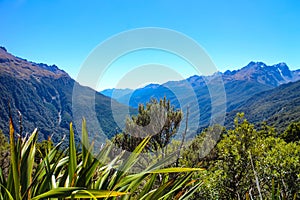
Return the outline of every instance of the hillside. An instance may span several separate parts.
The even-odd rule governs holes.
[[[266,121],[268,125],[272,125],[279,129],[279,131],[282,131],[292,122],[300,121],[300,81],[284,84],[271,90],[259,93],[255,95],[248,100],[244,102],[238,107],[234,110],[228,113],[226,123],[227,126],[232,126],[233,119],[237,112],[244,112],[246,117],[250,122],[255,123]]]
[[[118,127],[112,115],[111,106],[124,110],[128,109],[124,106],[97,92],[87,87],[81,86],[65,72],[61,70],[55,65],[49,66],[45,64],[39,64],[16,57],[7,52],[3,46],[0,50],[0,89],[1,93],[0,104],[0,128],[7,136],[8,130],[9,109],[8,106],[9,102],[16,128],[19,132],[19,112],[22,116],[22,122],[23,134],[31,132],[38,126],[40,132],[39,139],[46,139],[52,135],[54,142],[60,141],[63,135],[69,133],[69,122],[79,121],[83,117],[89,118],[89,130],[97,137],[103,133],[110,138],[115,134],[115,128]],[[74,116],[74,109],[72,106],[72,98],[75,98],[72,93],[75,85],[80,91],[80,99],[86,99],[78,105],[76,116]],[[92,120],[90,116],[93,111],[90,108],[89,102],[95,104],[96,117]],[[99,130],[97,123],[99,123],[102,130]],[[120,111],[119,117],[124,117]],[[81,127],[76,126],[75,131]],[[92,94],[95,96],[88,96]]]

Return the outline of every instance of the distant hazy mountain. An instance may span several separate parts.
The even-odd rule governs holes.
[[[104,95],[108,97],[113,97],[114,99],[118,99],[124,96],[131,94],[134,90],[126,88],[127,89],[118,89],[112,88],[114,89],[106,89],[100,92]]]
[[[19,118],[17,113],[20,112],[22,116],[23,134],[30,133],[37,127],[41,131],[39,135],[40,139],[46,139],[52,134],[54,141],[60,140],[64,134],[69,133],[69,124],[71,121],[80,123],[82,117],[87,118],[88,128],[91,133],[98,133],[102,132],[109,137],[115,135],[115,130],[118,126],[112,116],[111,105],[115,108],[120,108],[120,115],[126,107],[95,91],[90,88],[81,86],[65,72],[54,65],[38,64],[14,56],[8,53],[5,48],[0,47],[0,89],[1,93],[0,104],[0,128],[6,134],[8,134],[9,111],[8,104],[10,103],[11,110],[17,131],[19,131]],[[72,106],[72,97],[78,99],[76,117]],[[73,96],[73,89],[75,85],[78,89],[77,96]],[[103,130],[99,130],[96,125],[98,122]],[[97,139],[98,135],[93,135],[93,139]],[[90,104],[95,105],[92,110]],[[93,112],[96,116],[92,119]],[[94,97],[89,95],[94,93]],[[82,127],[76,127],[78,130]]]
[[[280,63],[275,65],[269,66],[261,62],[251,62],[247,65],[239,70],[231,71],[227,71],[224,73],[218,73],[222,78],[226,94],[226,101],[227,113],[243,105],[244,102],[253,96],[263,91],[266,91],[274,88],[282,84],[295,81],[300,80],[300,70],[291,71],[285,63]],[[192,96],[196,94],[198,101],[198,105],[201,111],[200,120],[201,127],[208,125],[211,117],[211,96],[209,89],[214,88],[214,75],[205,77],[195,75],[185,80],[179,81],[172,81],[159,85],[151,85],[131,91],[127,90],[125,95],[123,90],[119,89],[114,91],[114,96],[110,96],[109,93],[105,93],[110,97],[114,98],[119,102],[136,108],[140,103],[144,104],[152,98],[162,98],[165,96],[171,100],[172,104],[179,108],[183,108],[186,105],[179,105],[178,96],[183,96],[187,104],[189,103],[188,99],[192,98]],[[188,87],[192,87],[194,93],[186,91]]]
[[[261,62],[251,62],[246,66],[239,70],[229,71],[229,70],[224,73],[221,73],[226,89],[227,94],[229,99],[228,105],[231,105],[235,100],[231,98],[231,93],[238,91],[238,93],[242,92],[242,97],[250,97],[255,93],[273,88],[285,83],[294,82],[300,79],[300,70],[293,71],[289,70],[288,66],[284,63],[280,63],[275,65],[269,66]],[[129,104],[130,106],[137,107],[139,103],[143,103],[147,102],[149,98],[154,97],[160,97],[168,93],[166,88],[174,87],[184,89],[180,87],[187,81],[193,88],[198,90],[206,85],[205,77],[195,75],[185,80],[181,81],[172,81],[165,83],[161,85],[153,84],[148,85],[142,88],[136,90],[126,89],[110,89],[101,91],[101,93],[109,97],[113,97],[118,101],[124,104]]]

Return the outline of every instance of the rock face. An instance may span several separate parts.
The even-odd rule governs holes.
[[[113,105],[118,108],[126,107],[97,92],[87,87],[81,86],[65,72],[54,65],[38,64],[10,55],[3,46],[0,50],[0,89],[1,93],[0,104],[0,129],[8,136],[9,104],[17,132],[20,132],[20,114],[22,117],[22,124],[23,134],[30,133],[37,127],[39,130],[39,140],[47,139],[51,135],[53,140],[57,142],[62,138],[64,134],[68,135],[70,122],[75,120],[72,108],[72,93],[75,85],[83,92],[80,98],[94,100],[97,122],[89,121],[91,131],[98,132],[102,131],[109,138],[115,134],[115,130],[118,126],[115,122],[112,116],[111,107]],[[86,109],[88,101],[80,103],[82,112],[76,113],[81,116],[75,116],[78,118],[86,117],[88,119],[91,111]],[[94,123],[101,123],[102,130],[98,130],[93,128]],[[94,94],[93,98],[83,95],[87,93]]]

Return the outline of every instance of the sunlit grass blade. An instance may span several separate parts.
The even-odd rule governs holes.
[[[191,173],[183,177],[179,178],[175,178],[175,180],[173,184],[172,185],[168,185],[168,187],[166,191],[165,191],[163,195],[161,195],[159,199],[169,199],[169,197],[174,195],[176,192],[177,191],[182,189],[190,178],[191,178],[192,174]]]
[[[75,194],[72,194],[72,197],[77,198],[85,198],[83,199],[90,198],[102,198],[117,197],[122,196],[127,194],[129,193],[123,192],[114,191],[102,190],[80,190],[73,193]],[[65,198],[68,199],[70,199],[70,197]]]
[[[36,174],[39,176],[39,179],[35,179],[35,184],[37,188],[36,190],[36,194],[40,194],[50,189],[51,181],[51,176],[53,172],[53,168],[51,168],[50,161],[48,156],[46,156],[43,160],[42,164],[40,164],[44,167],[39,169],[42,171],[36,171],[40,174]]]
[[[58,150],[63,141],[61,141],[61,142],[51,149],[38,166],[35,173],[32,183],[30,187],[33,193],[33,195],[37,195],[49,190],[50,184],[47,183],[50,181],[52,182],[52,177],[56,170],[56,172],[55,176],[58,176],[60,171],[59,167],[64,168],[62,167],[67,166],[68,160],[68,158],[62,158],[64,154],[62,153],[64,152],[59,152]]]
[[[95,184],[95,188],[98,189],[107,189],[109,184],[109,180],[108,179],[110,175],[111,169],[112,171],[113,166],[115,166],[116,162],[118,162],[122,156],[122,154],[120,154],[117,156],[111,161],[106,165],[101,168],[101,177],[99,177]],[[110,144],[109,147],[108,145],[109,151],[105,152],[107,153],[109,152],[112,147]],[[116,174],[117,173],[113,174],[116,175]]]
[[[92,161],[92,163],[86,166],[81,172],[77,182],[77,186],[88,186],[92,183],[89,183],[93,177],[97,172],[95,171],[100,168],[101,168],[108,159],[108,155],[110,152],[112,148],[112,145],[108,145],[105,145],[101,151],[99,153]],[[103,188],[101,187],[97,187],[100,185],[96,183],[106,178],[105,173],[107,172],[103,172],[103,171],[101,172],[102,176],[98,178],[98,181],[96,181],[95,185],[99,185],[97,186],[93,186],[97,189]]]
[[[10,166],[9,171],[8,177],[6,183],[6,188],[9,190],[7,191],[13,192],[14,190],[14,186],[13,173],[12,166]]]
[[[69,197],[65,198],[68,199],[72,198],[70,199],[72,200],[76,198],[87,198],[91,199],[92,198],[93,200],[97,200],[97,198],[90,192],[86,190],[78,190],[80,191],[76,191],[72,193],[71,197]]]
[[[2,194],[1,192],[0,197],[2,197],[4,199],[2,195],[5,195],[6,194],[8,199],[10,200],[14,200],[13,196],[11,194],[6,187],[5,187],[1,184],[0,183],[0,188],[2,188],[4,190],[5,194]]]
[[[85,118],[83,118],[82,121],[82,139],[81,137],[82,143],[82,152],[83,168],[90,165],[92,161],[92,150],[93,146],[91,145],[90,147],[89,141]]]
[[[69,186],[73,186],[76,178],[76,174],[75,173],[77,165],[76,150],[75,138],[72,123],[70,123],[70,131],[69,148],[69,161],[68,168],[69,182]]]
[[[4,175],[1,167],[0,168],[0,184],[5,185],[6,185],[6,183]],[[1,190],[0,189],[0,191],[1,191]]]
[[[199,188],[202,184],[202,182],[200,182],[198,183],[191,188],[181,196],[180,197],[178,200],[183,200],[190,199],[190,198]]]
[[[146,194],[138,200],[149,200],[160,199],[158,198],[164,195],[166,191],[169,191],[166,189],[174,184],[174,180],[171,180],[163,184]]]
[[[67,188],[63,187],[64,188],[60,187],[61,188],[56,188],[37,196],[31,199],[34,200],[50,198],[63,198],[67,199],[76,198],[92,198],[92,196],[96,197],[97,198],[116,197],[124,195],[128,194],[127,193],[114,191],[100,190],[86,190],[85,188],[77,187],[71,187]]]
[[[191,178],[193,173],[190,173],[186,175],[185,176],[176,178],[175,182],[172,186],[168,188],[169,192],[164,194],[164,195],[159,198],[160,199],[169,199],[169,196],[175,196],[178,192],[182,193],[181,192],[185,187],[186,186],[187,186],[189,181]]]
[[[201,171],[206,170],[203,168],[188,168],[172,167],[174,168],[169,168],[157,169],[147,172],[148,173],[153,173],[151,174],[158,173],[181,173],[186,172]]]
[[[36,200],[50,198],[65,198],[71,196],[72,192],[79,190],[85,189],[81,187],[67,187],[69,188],[63,187],[58,187],[60,188],[56,188],[39,195],[32,198],[32,200]]]
[[[10,139],[11,163],[12,173],[13,179],[14,191],[13,196],[15,200],[20,200],[21,198],[20,189],[20,177],[18,159],[18,152],[16,151],[17,147],[15,145],[14,129],[12,119],[10,115],[9,127]]]
[[[34,130],[34,131],[28,139],[29,140],[24,141],[21,152],[21,165],[22,173],[20,174],[21,188],[22,199],[24,199],[26,194],[27,195],[29,199],[30,195],[30,191],[27,187],[31,185],[32,179],[33,168],[34,164],[34,160],[36,148],[37,133],[37,129]]]
[[[182,173],[200,171],[205,170],[202,168],[184,168],[176,167],[178,168],[173,167],[175,168],[171,168],[155,169],[150,171],[146,171],[146,170],[137,174],[129,175],[123,178],[116,186],[119,188],[123,187],[126,185],[128,185],[128,189],[131,189],[136,187],[137,183],[141,182],[147,175],[148,174],[161,174],[178,173]],[[160,166],[155,166],[158,167]]]
[[[136,163],[140,154],[147,144],[151,138],[152,137],[146,137],[135,149],[130,155],[123,163],[118,170],[117,174],[116,175],[113,180],[112,180],[110,184],[110,188],[114,189],[113,186],[117,184],[120,180],[120,179],[124,174],[128,172],[131,167]]]
[[[146,194],[150,192],[153,187],[154,184],[157,177],[157,174],[152,174],[147,182],[146,182],[144,187],[139,194],[138,199],[139,199]]]
[[[177,156],[177,152],[172,152],[174,153],[171,153],[167,155],[162,159],[153,162],[151,166],[150,164],[149,167],[147,167],[145,171],[147,172],[152,171],[157,169],[161,169],[165,166],[174,162],[174,156]]]

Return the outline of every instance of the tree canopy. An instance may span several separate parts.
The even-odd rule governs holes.
[[[280,198],[287,199],[291,199],[299,197],[300,185],[300,145],[296,142],[292,142],[288,143],[284,140],[276,136],[274,129],[265,125],[258,130],[255,129],[253,124],[244,119],[242,113],[235,118],[235,128],[227,131],[222,135],[221,139],[209,155],[211,159],[208,160],[207,166],[207,170],[198,177],[203,180],[203,186],[197,194],[197,198],[218,199],[216,198],[229,199],[240,199],[265,197],[270,197],[276,193]],[[192,150],[188,148],[183,154],[187,154],[184,158],[186,164],[190,165],[196,161],[203,162],[207,157],[203,159],[195,159],[194,155],[198,153],[200,147],[195,148],[193,141]],[[201,135],[194,141],[201,140]],[[286,130],[289,132],[291,127]]]
[[[132,152],[141,141],[147,136],[151,136],[150,141],[145,150],[152,152],[156,152],[159,150],[163,150],[165,146],[169,144],[172,138],[178,130],[181,121],[183,117],[183,113],[179,110],[176,110],[172,105],[171,107],[170,101],[165,98],[158,101],[155,99],[150,100],[146,105],[140,104],[138,110],[138,115],[126,119],[126,127],[124,132],[116,136],[113,140],[118,146],[125,150]]]

